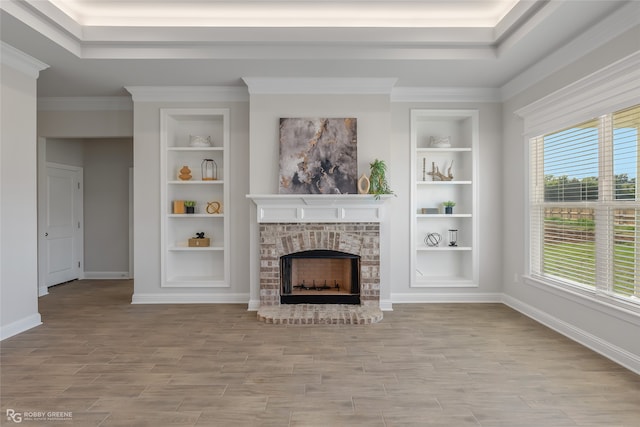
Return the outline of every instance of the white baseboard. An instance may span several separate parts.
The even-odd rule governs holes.
[[[0,340],[3,340],[42,324],[41,317],[40,313],[36,313],[22,319],[0,327]]]
[[[44,286],[39,286],[38,291],[38,297],[42,297],[43,296],[48,295],[48,287]]]
[[[391,293],[391,300],[394,304],[415,303],[502,303],[502,293],[485,293],[481,294],[475,293]]]
[[[503,297],[503,303],[508,306],[521,313],[569,338],[640,375],[640,357],[577,327],[510,296],[505,294]]]
[[[131,278],[128,271],[113,272],[115,271],[103,272],[89,271],[85,271],[83,277],[84,279],[91,280],[113,280],[120,279],[118,280],[127,279]]]
[[[381,299],[380,302],[380,309],[383,311],[393,311],[392,305],[392,301],[391,299],[385,300]]]
[[[186,293],[164,294],[146,294],[134,293],[132,300],[132,304],[245,304],[249,299],[249,293],[220,294]]]
[[[258,311],[261,305],[260,300],[249,300],[248,307],[248,311]]]

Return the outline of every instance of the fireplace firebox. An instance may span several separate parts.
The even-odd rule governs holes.
[[[311,303],[316,304],[360,304],[360,256],[344,252],[332,250],[319,249],[302,251],[280,256],[281,288],[281,304]]]

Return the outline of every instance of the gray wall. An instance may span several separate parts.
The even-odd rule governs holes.
[[[574,296],[567,292],[557,291],[547,286],[534,286],[521,276],[526,273],[527,245],[526,229],[527,205],[526,195],[527,144],[523,136],[524,129],[523,122],[513,113],[518,109],[590,74],[640,49],[640,26],[578,60],[504,103],[503,110],[503,157],[502,166],[504,178],[502,182],[503,206],[503,270],[502,275],[503,289],[509,304],[544,323],[599,351],[624,357],[617,359],[622,363],[635,363],[634,370],[640,370],[640,340],[633,337],[640,337],[640,322],[637,316]]]
[[[128,277],[129,267],[129,168],[133,166],[133,141],[128,137],[118,139],[98,139],[84,140],[84,245],[85,277]]]

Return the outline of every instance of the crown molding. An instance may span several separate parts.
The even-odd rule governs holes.
[[[81,41],[83,34],[83,28],[71,18],[63,13],[49,1],[40,1],[0,0],[0,9],[6,12],[65,49],[79,57],[82,57],[82,48]]]
[[[513,97],[558,71],[562,68],[572,63],[618,36],[638,25],[638,16],[640,16],[640,2],[632,1],[627,4],[599,23],[595,25],[567,44],[548,55],[543,59],[529,67],[500,88],[500,98],[505,101]]]
[[[125,89],[132,94],[132,98],[134,102],[163,102],[167,101],[180,102],[209,102],[216,101],[239,102],[247,102],[249,99],[246,88],[242,87],[200,86],[126,86]]]
[[[61,29],[71,37],[77,40],[84,38],[84,26],[79,23],[77,18],[70,10],[63,10],[58,2],[52,2],[51,0],[43,1],[23,1],[9,0],[9,2],[17,4],[27,10],[33,11],[33,16],[38,17],[44,22],[48,23],[51,27],[57,27]]]
[[[566,127],[582,121],[592,119],[599,116],[636,103],[640,96],[640,51],[622,59],[526,106],[517,110],[515,114],[524,119],[524,135],[531,137]]]
[[[282,95],[289,94],[335,94],[390,95],[397,78],[277,78],[243,77],[244,82],[247,84],[248,90],[250,95],[264,94],[278,94]]]
[[[50,66],[32,57],[4,42],[0,41],[0,62],[25,74],[36,79],[39,77],[39,72],[49,67]]]
[[[125,96],[117,96],[112,97],[46,97],[38,98],[37,110],[40,111],[129,111],[133,110],[133,105],[131,97]]]
[[[393,89],[391,96],[391,102],[488,102],[501,102],[499,90],[494,88],[469,88],[447,87],[397,87]]]

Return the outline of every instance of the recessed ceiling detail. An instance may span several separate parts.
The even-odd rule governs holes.
[[[510,93],[573,61],[578,57],[639,26],[640,2],[629,0],[279,0],[0,0],[0,33],[2,41],[49,65],[38,77],[38,96],[56,97],[126,95],[125,87],[143,86],[246,87],[242,77],[250,76],[263,78],[358,79],[398,78],[394,88],[407,88],[402,97],[454,94],[455,98],[493,94],[506,87]]]
[[[124,1],[102,0],[50,0],[53,4],[82,26],[105,26],[110,27],[133,26],[182,27],[385,27],[412,27],[416,28],[439,27],[494,27],[520,2],[516,0],[369,0],[282,0],[278,1],[266,0],[192,0],[182,1],[132,0]]]

